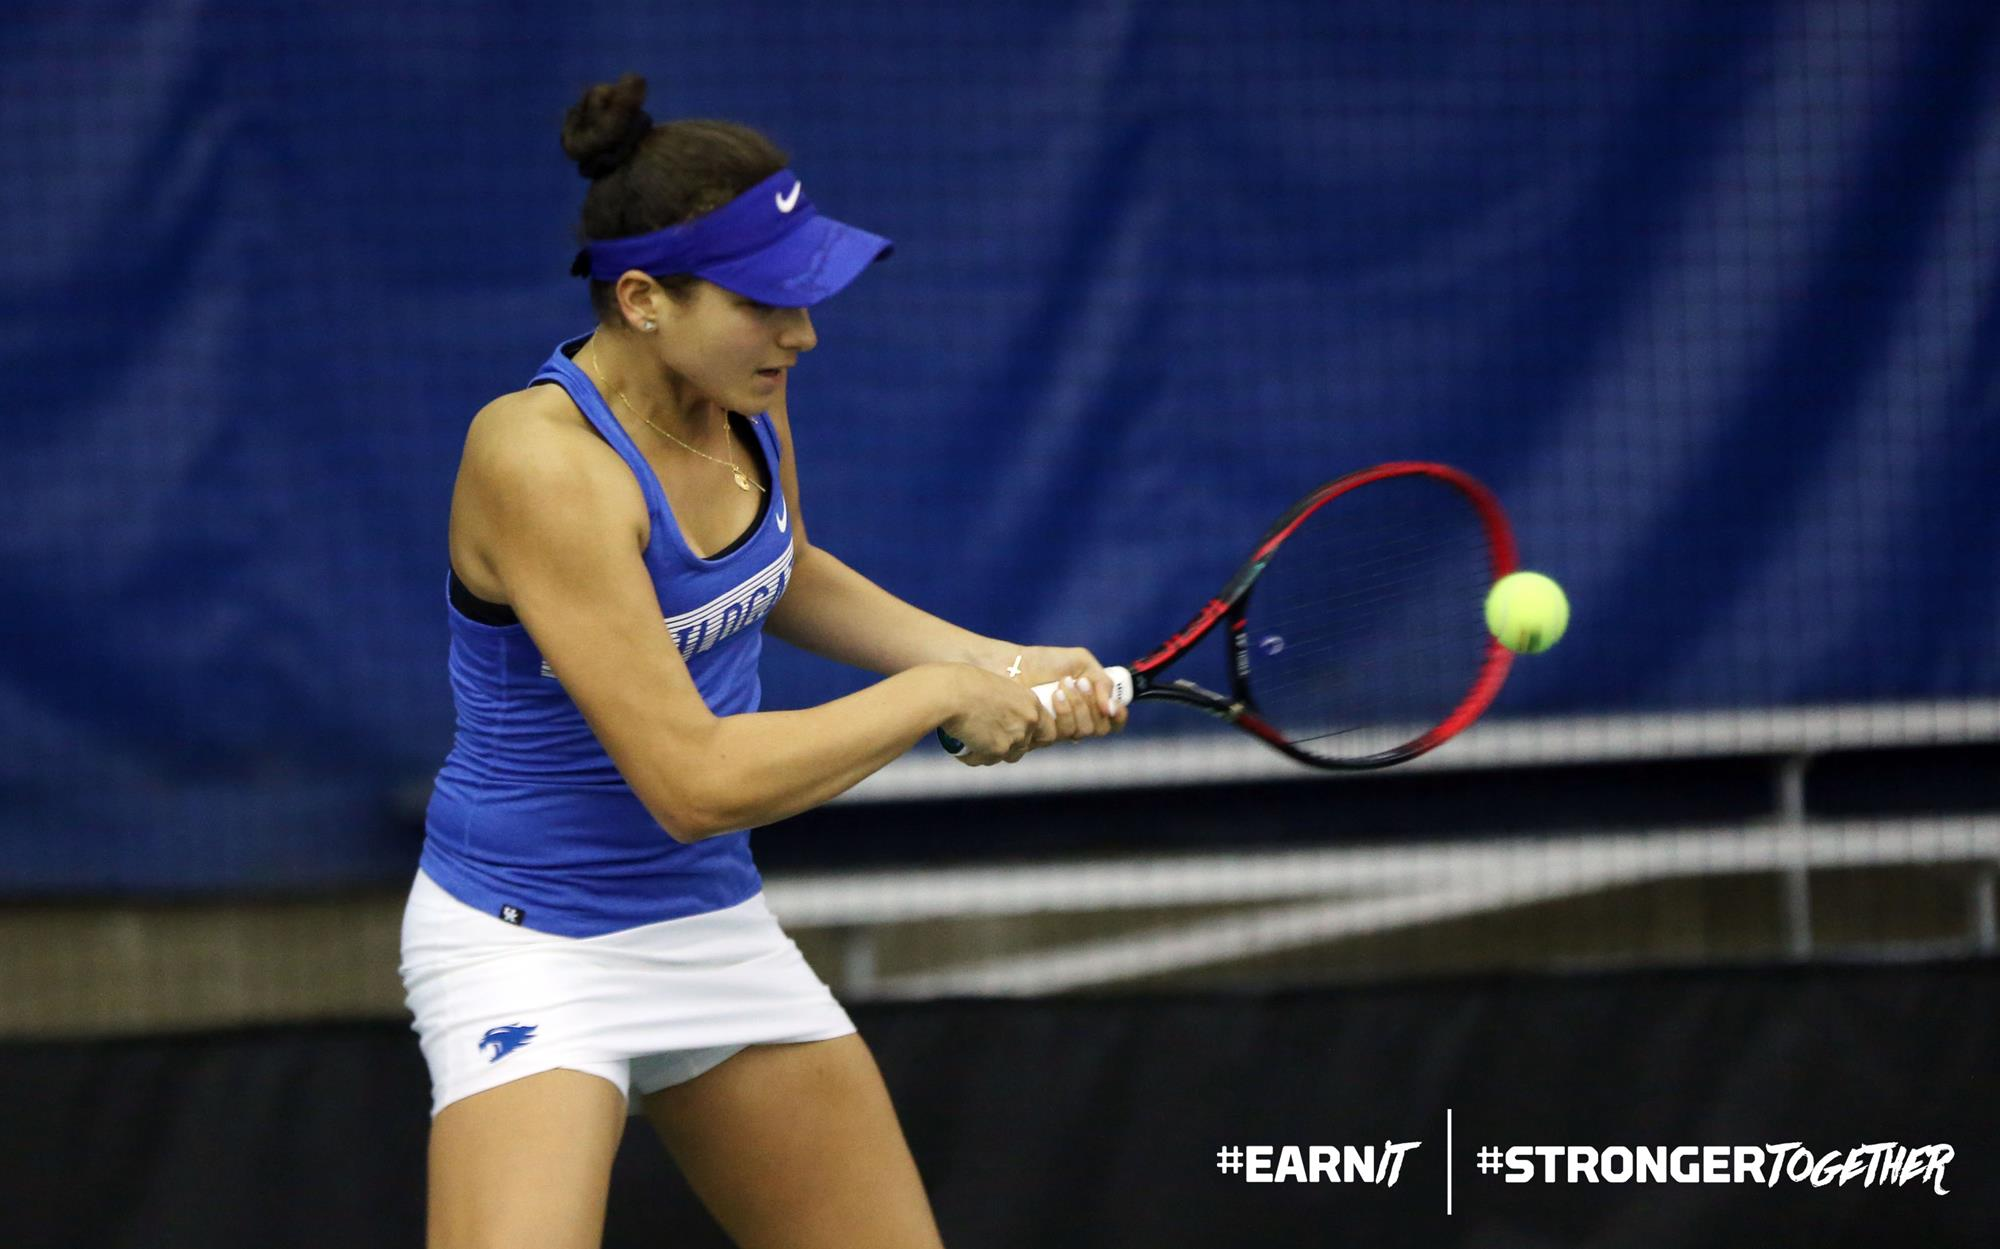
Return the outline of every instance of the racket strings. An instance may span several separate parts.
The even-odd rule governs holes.
[[[1292,744],[1324,758],[1349,761],[1394,749],[1427,731],[1457,708],[1479,672],[1488,646],[1480,609],[1492,579],[1491,550],[1477,512],[1456,489],[1423,477],[1376,482],[1334,500],[1301,525],[1275,554],[1249,595],[1245,618],[1251,703]]]

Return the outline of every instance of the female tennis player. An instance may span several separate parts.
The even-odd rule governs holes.
[[[1122,728],[1102,666],[1084,649],[1021,646],[968,632],[902,602],[808,541],[787,417],[787,376],[817,341],[808,311],[890,251],[888,241],[820,215],[782,153],[752,129],[713,120],[653,124],[643,111],[643,79],[590,88],[566,119],[562,144],[587,178],[577,273],[590,277],[595,331],[559,345],[526,389],[495,399],[471,422],[450,514],[448,608],[458,736],[438,777],[404,925],[401,972],[433,1082],[428,1231],[432,1247],[599,1245],[611,1165],[628,1113],[643,1113],[720,1225],[744,1247],[938,1246],[939,1233],[881,1077],[851,1022],[765,908],[747,831],[827,802],[941,727],[969,745],[968,763],[1012,762],[1034,747]],[[763,632],[887,678],[822,707],[760,713],[757,662]],[[1066,683],[1051,712],[1029,690],[1049,679]]]

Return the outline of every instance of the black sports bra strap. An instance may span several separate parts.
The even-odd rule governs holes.
[[[509,605],[492,603],[477,596],[465,586],[453,568],[449,578],[449,596],[451,604],[466,617],[479,623],[495,627],[511,626],[519,623],[519,618]]]

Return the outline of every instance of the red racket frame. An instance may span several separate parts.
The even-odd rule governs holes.
[[[1456,467],[1423,461],[1394,461],[1357,471],[1323,485],[1300,500],[1264,534],[1253,553],[1215,596],[1185,625],[1152,652],[1131,664],[1135,698],[1160,698],[1189,704],[1239,727],[1300,762],[1333,770],[1367,770],[1405,762],[1429,751],[1467,728],[1493,702],[1509,671],[1514,654],[1489,638],[1479,670],[1461,701],[1432,728],[1392,748],[1346,761],[1314,756],[1289,743],[1280,731],[1258,714],[1249,684],[1249,657],[1244,618],[1249,591],[1284,541],[1315,513],[1335,499],[1376,481],[1415,476],[1430,478],[1459,490],[1472,506],[1486,533],[1494,581],[1516,570],[1518,556],[1512,530],[1496,497],[1484,484]],[[1186,653],[1226,618],[1229,624],[1232,696],[1223,696],[1187,680],[1158,681],[1155,675]]]

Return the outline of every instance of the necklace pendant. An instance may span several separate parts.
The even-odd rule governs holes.
[[[734,480],[740,490],[747,492],[752,489],[752,484],[740,468],[732,468]]]

